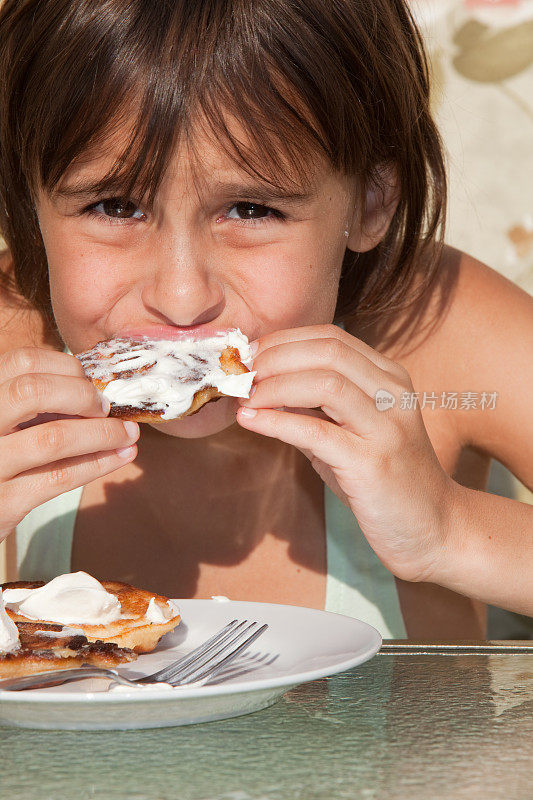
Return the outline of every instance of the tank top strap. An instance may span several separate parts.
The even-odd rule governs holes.
[[[71,555],[75,521],[83,490],[83,487],[79,487],[56,497],[32,510],[28,514],[16,528],[16,543],[18,574],[20,580],[42,580],[47,581],[58,575],[71,572]]]
[[[325,503],[327,562],[326,610],[355,617],[375,627],[384,638],[406,638],[406,631],[402,615],[394,576],[381,563],[367,541],[354,515],[329,488],[325,485]]]

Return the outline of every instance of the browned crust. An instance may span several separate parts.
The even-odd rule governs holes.
[[[45,581],[17,581],[13,582],[6,582],[0,585],[1,590],[11,589],[24,588],[32,589],[39,588],[45,585]]]
[[[138,657],[132,649],[119,647],[114,643],[101,641],[89,642],[86,637],[81,635],[67,636],[44,636],[39,631],[48,630],[59,634],[64,626],[37,622],[16,622],[20,640],[20,649],[12,653],[0,654],[0,679],[11,678],[52,670],[72,668],[86,664],[106,668],[114,667],[120,664],[133,661]]]
[[[64,657],[58,656],[51,651],[42,651],[36,652],[25,649],[13,654],[8,654],[0,656],[0,679],[6,679],[15,678],[48,671],[74,668],[83,666],[87,662],[79,655],[73,654],[69,657]]]
[[[19,632],[19,636],[22,646],[32,650],[36,650],[45,649],[45,650],[58,648],[71,650],[75,651],[87,644],[88,640],[84,635],[76,634],[67,636],[61,635],[64,629],[62,625],[33,622],[19,622],[15,623]],[[55,632],[58,636],[52,636]]]
[[[70,650],[66,648],[42,648],[36,649],[22,648],[14,653],[0,655],[0,679],[19,677],[45,671],[60,669],[68,669],[88,665],[104,668],[112,668],[136,659],[137,655],[131,650],[108,643],[97,642],[87,644],[76,650]]]

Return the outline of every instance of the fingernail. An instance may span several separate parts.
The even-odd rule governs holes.
[[[241,417],[250,419],[256,416],[257,414],[257,410],[255,409],[250,408],[246,407],[240,407],[240,413]]]
[[[255,341],[250,343],[250,347],[252,358],[256,354],[259,348],[259,344],[258,341]]]
[[[127,434],[130,439],[136,439],[138,435],[138,426],[136,422],[130,421],[124,421],[123,424]]]
[[[248,399],[250,399],[255,394],[257,387],[256,385],[252,385],[252,386],[249,393]]]
[[[132,445],[128,447],[122,448],[117,449],[116,452],[119,457],[120,458],[126,460],[130,459],[133,454],[135,449]]]
[[[104,395],[102,393],[101,398],[101,404],[103,412],[106,416],[109,414],[110,408],[110,402],[108,398]]]

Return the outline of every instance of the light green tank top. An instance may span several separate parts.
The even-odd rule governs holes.
[[[375,627],[384,638],[406,638],[406,633],[394,577],[381,563],[369,545],[353,513],[325,486],[325,513],[327,552],[327,577],[325,610],[357,618]],[[75,522],[83,491],[81,487],[56,497],[31,511],[16,528],[17,563],[20,580],[50,580],[54,577],[71,571],[71,554]],[[345,328],[341,322],[338,327]]]
[[[405,638],[406,634],[394,577],[381,563],[367,542],[354,516],[329,489],[325,486],[325,505],[327,556],[326,610],[355,617],[374,626],[384,638]],[[49,580],[57,575],[71,571],[71,553],[75,521],[83,489],[78,488],[57,497],[31,511],[19,525],[16,532],[17,558],[20,580]]]

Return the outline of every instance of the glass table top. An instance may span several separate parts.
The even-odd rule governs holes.
[[[61,797],[121,800],[307,800],[357,798],[423,798],[532,800],[533,792],[533,654],[494,651],[487,654],[466,655],[413,652],[393,647],[347,673],[296,687],[271,708],[238,718],[184,727],[136,731],[40,731],[0,727],[0,796],[14,800],[56,800]]]

